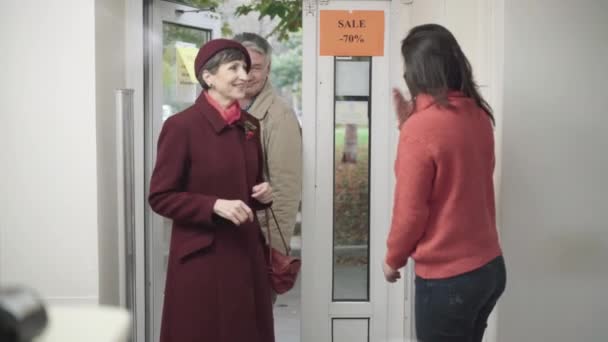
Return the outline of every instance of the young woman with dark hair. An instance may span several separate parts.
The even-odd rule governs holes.
[[[481,342],[487,323],[487,319],[505,288],[506,272],[496,227],[493,173],[495,164],[492,109],[480,94],[474,80],[471,66],[455,38],[448,30],[439,25],[431,24],[414,27],[403,41],[401,48],[405,66],[404,78],[412,98],[409,102],[396,89],[393,94],[399,120],[400,134],[397,159],[395,164],[396,180],[392,226],[388,237],[384,271],[387,281],[393,282],[400,278],[399,269],[405,266],[409,257],[415,260],[415,319],[418,339],[423,342]]]

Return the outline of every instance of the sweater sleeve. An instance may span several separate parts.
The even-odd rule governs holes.
[[[154,211],[163,216],[179,222],[198,224],[213,224],[213,207],[218,197],[197,193],[186,192],[183,185],[188,171],[190,160],[188,142],[188,136],[184,128],[170,118],[163,126],[158,140],[156,164],[150,182],[149,204]]]
[[[387,241],[387,253],[385,261],[390,266],[395,269],[404,267],[417,244],[424,234],[429,216],[429,202],[435,174],[435,164],[428,148],[425,143],[406,135],[402,131],[398,147],[397,158],[395,164],[396,184],[394,196],[394,203],[391,227]]]

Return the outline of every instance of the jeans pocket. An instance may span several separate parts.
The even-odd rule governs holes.
[[[416,290],[416,327],[419,340],[424,341],[441,341],[447,339],[453,340],[454,338],[467,336],[470,331],[470,325],[471,319],[466,295],[462,292],[458,285],[450,281],[438,280],[433,280],[426,286],[421,286],[420,291]]]

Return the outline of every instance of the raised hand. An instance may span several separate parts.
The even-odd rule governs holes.
[[[398,128],[400,129],[403,124],[411,114],[412,110],[412,102],[406,100],[400,90],[396,88],[393,88],[393,101],[394,107],[398,121]]]

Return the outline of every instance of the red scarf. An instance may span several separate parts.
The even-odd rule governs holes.
[[[236,100],[230,104],[227,108],[224,108],[205,91],[204,94],[208,102],[218,111],[225,121],[229,124],[233,123],[240,119],[241,115],[241,109],[239,104]]]

